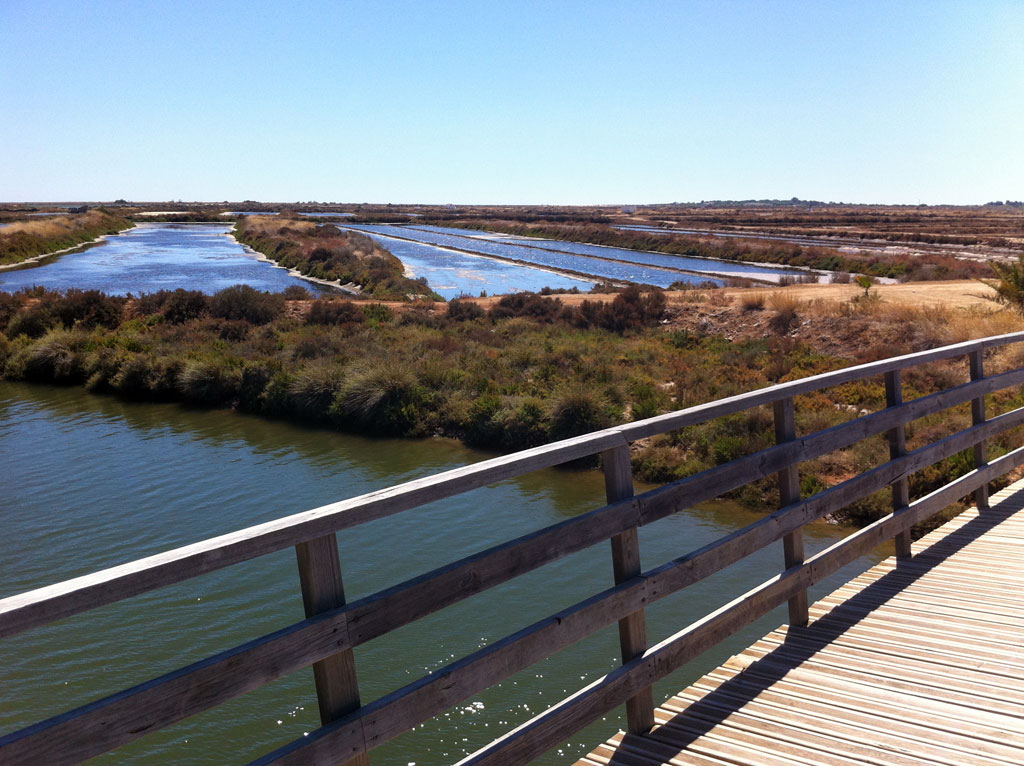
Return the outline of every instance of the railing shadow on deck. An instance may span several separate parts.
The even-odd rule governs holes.
[[[910,556],[910,527],[972,492],[980,509],[987,506],[987,484],[1024,463],[1024,446],[990,461],[986,441],[1024,424],[1024,407],[985,419],[985,396],[1024,384],[1024,368],[986,376],[982,368],[986,349],[1024,342],[1024,333],[1012,333],[864,364],[785,383],[433,475],[0,600],[0,638],[289,547],[295,547],[305,620],[139,685],[0,737],[0,761],[6,764],[77,763],[223,703],[291,673],[312,667],[323,726],[259,759],[260,764],[364,764],[369,751],[497,683],[614,623],[618,623],[623,665],[459,762],[503,766],[528,762],[614,708],[625,704],[630,733],[647,732],[654,722],[652,686],[658,680],[781,604],[788,602],[791,626],[807,623],[807,588],[886,540],[895,538],[898,557]],[[336,533],[520,475],[598,454],[603,458],[607,505],[492,547],[356,601],[346,602]],[[609,541],[615,585],[368,703],[360,700],[353,649],[455,603],[569,555]],[[766,405],[774,409],[776,445],[634,497],[629,443]],[[777,476],[782,507],[752,524],[654,569],[641,572],[638,528],[761,479]],[[780,540],[785,551],[779,574],[653,646],[648,645],[645,610],[650,603],[677,592]],[[796,436],[793,401],[799,395],[879,376],[884,377],[887,407],[825,430]],[[881,434],[890,440],[889,461],[809,497],[800,497],[798,465]],[[887,487],[892,489],[893,512],[809,558],[803,555],[802,526]],[[919,364],[961,357],[969,359],[970,381],[904,403],[901,371]],[[970,402],[972,426],[908,452],[904,428],[912,421]],[[974,469],[922,498],[910,500],[908,476],[962,451],[974,449]]]
[[[933,567],[952,557],[994,530],[1024,508],[1024,486],[997,505],[982,512],[957,529],[946,534],[931,545],[918,551],[913,562],[899,561],[896,567],[839,604],[835,605],[809,626],[787,626],[783,642],[746,666],[730,679],[724,680],[672,717],[660,722],[656,731],[640,734],[624,734],[621,747],[608,759],[608,766],[631,766],[636,763],[635,749],[664,756],[666,760],[710,732],[789,675],[871,615],[929,573]],[[927,565],[916,565],[922,560],[927,560]],[[662,727],[667,732],[659,736]]]

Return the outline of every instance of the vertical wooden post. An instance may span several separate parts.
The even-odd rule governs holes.
[[[773,403],[776,443],[782,443],[796,439],[794,401],[791,397]],[[780,495],[780,507],[785,507],[801,499],[798,466],[792,465],[777,473]],[[805,559],[802,529],[797,529],[783,537],[784,553],[784,561],[786,569],[803,564]],[[808,594],[805,588],[791,598],[789,602],[789,621],[791,626],[805,626],[808,622]]]
[[[902,370],[893,370],[885,374],[886,403],[889,408],[903,404]],[[892,501],[894,511],[898,511],[908,506],[910,502],[908,477],[903,476],[892,485]],[[890,447],[890,459],[901,457],[906,454],[905,425],[901,424],[888,432],[888,436]],[[912,539],[910,529],[897,534],[895,538],[895,546],[897,559],[908,559],[912,557]]]
[[[332,533],[297,545],[296,552],[305,612],[307,617],[344,606],[345,598],[336,536]],[[321,723],[326,724],[358,708],[360,703],[353,650],[347,649],[317,662],[313,666]],[[368,754],[362,753],[344,762],[348,766],[369,766]]]
[[[626,443],[602,452],[607,501],[611,503],[633,497],[634,493],[629,447]],[[633,527],[611,538],[611,548],[615,583],[618,584],[639,574],[641,570],[637,528]],[[624,663],[641,655],[648,649],[645,613],[642,608],[620,620],[618,624],[622,658]],[[634,734],[641,734],[650,730],[654,724],[653,688],[648,686],[626,702],[628,732]]]
[[[972,381],[984,379],[984,353],[982,348],[970,353],[970,376]],[[972,400],[972,425],[978,425],[986,421],[986,404],[984,395]],[[974,446],[974,460],[975,468],[982,468],[988,464],[988,454],[987,441],[983,440]],[[987,483],[980,486],[975,492],[975,500],[977,508],[981,511],[989,508],[989,489]]]

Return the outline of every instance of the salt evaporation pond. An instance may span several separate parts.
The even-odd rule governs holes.
[[[258,290],[280,292],[292,285],[302,286],[314,294],[335,293],[333,289],[292,275],[287,270],[260,259],[227,235],[232,229],[232,224],[195,224],[145,223],[123,233],[106,238],[102,243],[80,250],[0,272],[0,290],[11,292],[36,286],[57,290],[73,288],[100,290],[109,294],[145,293],[178,288],[197,290],[210,294],[236,284],[247,284]]]
[[[669,269],[681,269],[686,271],[776,281],[782,276],[805,276],[808,272],[797,270],[754,265],[749,263],[690,257],[591,244],[534,238],[499,235],[500,242],[597,258],[609,258]],[[453,236],[474,239],[480,237],[495,238],[495,233],[478,230],[416,225],[417,230],[436,232]]]
[[[446,299],[467,295],[477,296],[482,292],[494,295],[525,291],[536,292],[543,288],[591,290],[594,282],[546,270],[468,254],[424,243],[387,237],[359,228],[400,259],[406,267],[407,275],[416,278],[425,278],[432,289]]]
[[[405,226],[346,224],[343,227],[389,238],[398,237],[443,247],[467,250],[473,253],[520,261],[544,268],[590,275],[602,280],[620,281],[654,285],[666,288],[678,281],[697,283],[711,281],[721,285],[721,281],[712,277],[650,267],[639,263],[605,260],[520,244],[501,238],[456,235]],[[395,239],[389,239],[385,243],[390,250]],[[545,246],[549,241],[542,241]]]

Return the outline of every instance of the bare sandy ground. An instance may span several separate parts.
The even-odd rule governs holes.
[[[871,293],[877,293],[882,301],[920,306],[941,306],[949,308],[968,308],[975,307],[996,308],[997,304],[991,300],[996,294],[994,289],[976,280],[955,280],[949,281],[923,282],[872,286]],[[785,294],[806,301],[818,299],[838,302],[847,301],[861,293],[862,289],[855,285],[830,284],[826,285],[796,285],[785,288]],[[726,288],[723,292],[733,296],[744,294],[768,294],[779,290],[757,288],[749,289]]]
[[[884,302],[900,303],[921,306],[941,306],[949,308],[962,308],[981,307],[994,309],[998,306],[990,298],[995,295],[995,290],[975,280],[956,280],[872,286],[871,290]],[[857,285],[825,284],[808,284],[784,287],[724,288],[714,292],[735,298],[746,295],[782,293],[802,301],[818,300],[840,302],[845,302],[864,292]],[[575,305],[585,300],[602,301],[614,299],[614,294],[561,294],[556,296],[566,304]],[[491,296],[486,298],[465,299],[486,308],[496,303],[502,296]],[[688,293],[680,291],[665,291],[670,303],[681,302]]]

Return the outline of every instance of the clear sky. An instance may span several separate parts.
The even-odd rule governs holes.
[[[0,200],[230,200],[374,202],[608,204],[797,197],[830,201],[900,203],[971,203],[1024,198],[1024,0],[744,2],[439,2],[157,2],[0,0]]]

